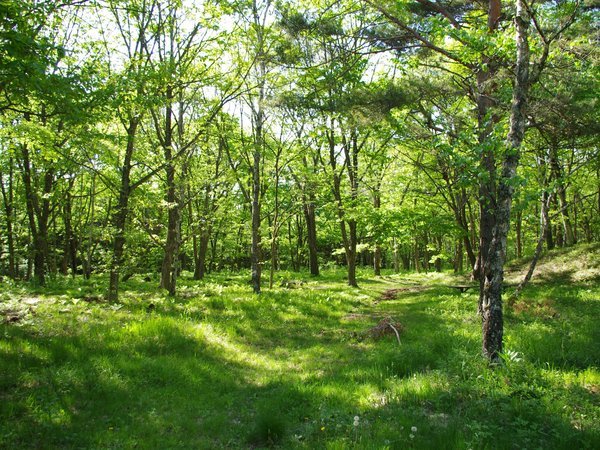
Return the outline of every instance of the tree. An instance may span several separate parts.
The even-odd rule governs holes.
[[[410,43],[437,55],[432,61],[436,66],[455,74],[457,84],[466,86],[477,109],[477,133],[479,142],[480,166],[480,248],[479,252],[480,294],[479,308],[482,315],[483,339],[483,353],[491,361],[497,361],[502,350],[502,303],[501,299],[503,271],[513,192],[519,158],[519,152],[525,129],[525,114],[529,85],[538,79],[547,62],[550,46],[573,21],[576,15],[570,10],[555,33],[547,34],[541,27],[536,27],[541,50],[533,75],[529,75],[529,39],[528,28],[531,10],[522,0],[517,1],[515,19],[516,57],[512,57],[507,42],[502,42],[498,30],[504,24],[499,0],[489,0],[486,11],[487,20],[483,24],[475,13],[478,7],[474,3],[456,8],[451,4],[423,1],[411,11],[410,4],[393,6],[388,3],[378,3],[364,0],[386,19],[386,28],[372,30],[373,36],[381,46],[402,50]],[[495,125],[501,123],[501,98],[493,92],[501,94],[504,81],[498,71],[503,65],[514,67],[516,73],[512,90],[512,101],[506,147],[496,138]],[[487,30],[487,33],[472,34],[472,30]],[[449,35],[451,40],[443,40],[444,35]],[[476,80],[474,85],[468,82],[472,79]]]

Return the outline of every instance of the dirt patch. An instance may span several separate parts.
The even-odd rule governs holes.
[[[416,292],[422,291],[428,288],[425,286],[412,286],[410,287],[406,287],[389,289],[383,292],[379,297],[378,301],[388,301],[397,299],[399,295],[403,293]]]
[[[395,289],[389,289],[383,292],[380,297],[380,300],[395,300],[400,292],[404,292],[410,288],[397,288]]]
[[[14,324],[16,325],[28,322],[34,317],[36,308],[42,299],[35,297],[24,297],[22,298],[13,298],[7,301],[0,302],[0,322],[7,324]]]
[[[549,299],[538,301],[530,301],[520,300],[512,305],[512,312],[516,315],[527,315],[548,320],[558,318],[560,315],[554,306],[554,300]]]

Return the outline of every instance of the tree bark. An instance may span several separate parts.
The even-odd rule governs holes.
[[[309,262],[310,274],[313,276],[319,276],[320,272],[319,270],[317,238],[316,219],[314,199],[314,195],[310,194],[304,204],[304,214],[307,230],[307,242],[309,254]]]
[[[480,281],[480,293],[478,311],[481,315],[484,293],[484,269],[487,262],[493,238],[494,227],[496,222],[495,214],[496,186],[496,162],[494,145],[490,138],[492,134],[494,122],[498,119],[490,115],[490,110],[494,103],[492,96],[493,86],[492,80],[497,71],[496,65],[486,55],[482,60],[481,68],[477,74],[477,103],[478,139],[481,150],[480,171],[485,175],[481,177],[479,189],[480,217],[480,239],[479,252],[473,276]],[[492,33],[497,30],[500,18],[501,0],[488,0],[488,32]]]
[[[66,192],[63,210],[65,232],[64,253],[62,267],[62,271],[64,275],[67,275],[69,267],[71,270],[71,274],[74,278],[77,270],[77,241],[72,228],[72,197],[70,191],[73,184],[72,181],[69,186],[69,191]]]
[[[8,271],[8,276],[13,279],[17,277],[14,238],[13,223],[14,215],[14,192],[13,188],[14,166],[14,162],[11,156],[8,161],[9,168],[8,171],[8,186],[5,186],[3,173],[0,170],[0,184],[4,207],[5,215],[5,221],[7,237],[8,254],[9,258]]]
[[[172,122],[173,114],[172,108],[173,96],[172,86],[166,86],[166,99],[167,105],[165,111],[165,119],[163,141],[163,152],[165,160],[166,200],[168,211],[167,233],[161,270],[161,279],[160,284],[161,288],[167,290],[170,296],[176,295],[176,284],[178,272],[178,256],[180,244],[181,212],[182,204],[176,178],[176,164],[173,154],[173,126]]]
[[[381,276],[382,254],[382,250],[380,245],[377,241],[375,244],[373,263],[374,267],[374,276]],[[380,209],[381,205],[381,196],[379,192],[375,192],[373,198],[373,205],[376,210]]]
[[[132,117],[128,120],[127,133],[127,143],[123,163],[121,169],[121,178],[119,196],[115,212],[112,218],[114,233],[112,257],[110,265],[109,276],[109,288],[107,297],[109,301],[114,302],[118,301],[119,281],[121,265],[123,260],[124,247],[126,240],[125,235],[128,212],[128,205],[131,192],[131,177],[132,159],[135,147],[135,142],[139,120],[137,117]]]
[[[503,319],[502,300],[503,272],[506,253],[506,245],[510,222],[510,216],[516,171],[519,161],[521,144],[525,133],[527,100],[529,85],[529,66],[530,56],[528,38],[529,17],[523,0],[516,0],[516,13],[515,17],[517,53],[511,110],[509,132],[507,138],[507,151],[502,164],[502,170],[498,186],[493,237],[484,268],[482,296],[482,327],[483,335],[482,344],[483,354],[492,362],[497,362],[503,349]]]
[[[558,154],[557,143],[552,143],[550,150],[550,164],[552,175],[558,186],[557,189],[557,197],[563,229],[564,243],[567,247],[576,244],[573,228],[570,217],[566,192],[566,187],[564,179],[563,169],[560,163]]]
[[[34,171],[31,164],[29,148],[26,144],[21,144],[22,168],[22,176],[25,189],[27,213],[32,241],[33,247],[33,273],[34,281],[40,285],[45,285],[45,280],[46,266],[48,259],[48,222],[50,215],[50,195],[52,191],[54,179],[54,171],[50,168],[45,170],[44,174],[42,195],[41,202],[38,194],[35,189]]]

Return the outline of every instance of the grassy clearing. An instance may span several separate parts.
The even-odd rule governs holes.
[[[597,279],[575,284],[547,280],[531,287],[506,319],[506,365],[490,370],[480,356],[480,324],[475,314],[476,292],[461,293],[444,285],[457,283],[450,274],[388,275],[375,279],[366,271],[360,275],[360,290],[343,286],[343,273],[331,271],[317,279],[287,273],[280,276],[296,282],[253,296],[246,279],[238,274],[219,274],[199,283],[184,279],[178,298],[167,298],[140,277],[127,281],[121,303],[113,305],[102,302],[103,278],[87,282],[59,279],[43,292],[20,286],[4,286],[0,303],[6,323],[0,325],[0,448],[260,448],[264,447],[341,449],[348,448],[600,448],[600,332],[596,322],[600,314],[600,284]],[[364,333],[388,315],[403,326],[400,346],[393,334],[376,341]],[[382,292],[396,288],[395,298],[381,300]]]

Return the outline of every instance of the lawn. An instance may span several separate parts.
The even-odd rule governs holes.
[[[246,274],[217,274],[197,283],[184,275],[178,297],[170,298],[157,291],[157,279],[146,281],[140,275],[127,281],[119,304],[108,304],[102,298],[107,279],[98,277],[88,281],[59,278],[42,291],[22,284],[3,284],[0,305],[0,448],[132,448],[165,449],[264,448],[390,449],[399,448],[600,448],[600,284],[597,278],[567,282],[561,277],[542,278],[524,292],[522,299],[506,317],[504,365],[490,368],[480,355],[480,321],[476,314],[477,293],[473,289],[463,293],[447,286],[459,282],[452,274],[391,274],[373,278],[366,268],[360,273],[358,290],[344,285],[344,271],[330,270],[318,278],[292,273],[279,274],[278,287],[253,296]]]

